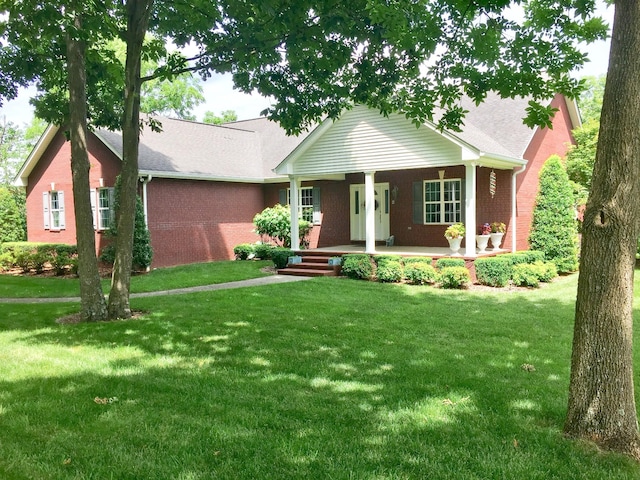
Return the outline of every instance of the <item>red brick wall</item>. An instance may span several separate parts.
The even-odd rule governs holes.
[[[253,184],[232,183],[153,178],[147,186],[149,227],[154,254],[153,266],[158,267],[234,258],[233,247],[241,243],[252,243],[260,239],[253,231],[253,216],[263,209],[263,190],[261,185]]]
[[[27,233],[29,241],[76,244],[76,231],[72,187],[70,143],[66,140],[61,129],[55,136],[29,177],[26,190],[27,196]],[[90,168],[90,188],[99,188],[99,179],[102,178],[104,186],[113,186],[120,166],[120,162],[115,155],[102,144],[94,135],[90,134],[88,140],[88,144]],[[43,207],[43,192],[51,190],[51,183],[55,183],[55,190],[64,192],[64,204],[66,229],[58,231],[44,230]],[[105,243],[102,232],[96,232],[96,246],[98,251]]]
[[[554,116],[552,129],[544,128],[538,128],[523,157],[528,160],[527,169],[517,177],[517,250],[529,249],[528,239],[539,181],[539,171],[546,160],[552,155],[556,154],[562,157],[566,155],[568,147],[574,140],[571,134],[572,125],[565,101],[558,95],[553,101],[551,106],[560,109]]]

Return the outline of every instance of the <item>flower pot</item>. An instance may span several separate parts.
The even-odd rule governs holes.
[[[488,245],[489,240],[491,237],[491,235],[476,235],[476,240],[478,251],[478,253],[485,253]]]
[[[461,243],[463,237],[449,238],[447,237],[448,243],[449,241],[449,246],[453,254],[458,254],[459,249],[460,251]]]
[[[499,249],[503,239],[504,233],[491,233],[490,238],[491,236],[491,243],[494,250],[498,250]]]

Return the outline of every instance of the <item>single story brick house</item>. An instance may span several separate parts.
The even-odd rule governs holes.
[[[460,221],[465,223],[469,240],[484,222],[504,222],[507,226],[503,249],[526,249],[540,167],[551,154],[564,155],[573,140],[570,131],[581,124],[575,103],[557,95],[550,104],[557,109],[552,128],[527,128],[522,122],[528,103],[526,99],[502,99],[490,95],[482,105],[464,105],[468,112],[462,132],[437,131],[430,123],[418,127],[402,115],[381,116],[378,111],[361,106],[345,111],[337,121],[327,120],[306,134],[288,137],[278,125],[263,118],[217,126],[161,117],[162,133],[143,130],[140,142],[139,168],[140,190],[154,250],[154,267],[233,258],[233,247],[240,243],[258,241],[251,222],[255,214],[277,203],[286,203],[314,224],[310,237],[310,248],[362,243],[368,252],[375,252],[376,244],[393,236],[395,246],[446,247],[444,231],[449,224]],[[48,127],[16,176],[16,184],[26,187],[28,241],[75,243],[69,143],[60,127]],[[90,179],[97,249],[102,248],[107,241],[104,234],[112,214],[112,190],[122,159],[121,134],[99,129],[89,135]],[[475,241],[467,241],[462,253],[468,257],[476,256]]]

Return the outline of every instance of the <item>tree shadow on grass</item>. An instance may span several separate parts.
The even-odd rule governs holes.
[[[99,478],[106,471],[118,478],[485,478],[636,478],[638,472],[630,462],[613,455],[600,455],[562,438],[560,431],[566,406],[573,302],[553,297],[483,295],[400,288],[370,284],[320,281],[301,285],[192,295],[171,299],[136,301],[136,308],[154,307],[147,319],[94,325],[73,325],[22,331],[17,341],[26,349],[60,349],[61,353],[77,352],[77,363],[55,376],[2,381],[0,445],[8,452],[0,470],[12,473],[29,461],[37,474],[48,471],[51,477]],[[97,404],[96,399],[118,399],[111,403]]]

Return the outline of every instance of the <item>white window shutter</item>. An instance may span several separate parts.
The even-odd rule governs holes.
[[[43,211],[44,229],[46,230],[50,229],[50,213],[49,206],[50,208],[49,201],[49,192],[45,191],[44,193],[43,191]]]
[[[93,222],[93,226],[94,230],[97,230],[98,226],[98,221],[97,198],[97,190],[95,189],[90,189],[90,201],[92,213]]]
[[[59,207],[60,212],[59,215],[59,226],[61,230],[66,229],[65,218],[64,195],[64,191],[59,191],[58,193]]]

